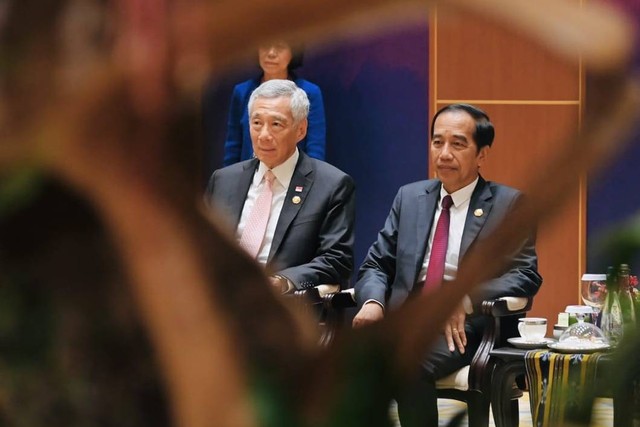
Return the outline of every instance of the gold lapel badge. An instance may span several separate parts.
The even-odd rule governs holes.
[[[483,213],[483,209],[479,209],[481,208],[474,210],[474,216],[479,217],[481,217],[482,216],[484,212]]]
[[[299,204],[301,202],[301,198],[299,196],[295,196],[292,198],[292,202],[295,204]]]

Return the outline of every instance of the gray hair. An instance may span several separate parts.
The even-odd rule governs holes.
[[[252,92],[248,104],[249,115],[251,114],[254,102],[258,98],[265,98],[270,99],[282,97],[290,98],[291,113],[296,124],[307,118],[309,112],[310,104],[308,97],[305,91],[298,87],[294,82],[289,80],[273,79],[263,83]]]

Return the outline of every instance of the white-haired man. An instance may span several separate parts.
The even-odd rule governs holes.
[[[255,158],[214,171],[209,183],[206,196],[211,204],[226,212],[240,244],[259,262],[273,271],[272,283],[284,292],[295,289],[306,289],[322,284],[345,284],[352,273],[355,207],[355,187],[351,177],[329,164],[309,157],[297,149],[297,143],[306,136],[309,101],[305,92],[289,80],[270,80],[260,85],[252,94],[248,104],[250,132]],[[265,204],[269,205],[266,211],[259,209]]]

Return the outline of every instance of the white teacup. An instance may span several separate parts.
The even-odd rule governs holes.
[[[521,336],[525,341],[532,342],[538,342],[542,341],[546,334],[547,326],[547,318],[531,317],[527,317],[525,318],[519,319],[518,330]]]

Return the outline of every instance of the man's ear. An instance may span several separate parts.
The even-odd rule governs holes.
[[[308,121],[309,120],[305,119],[298,124],[297,133],[297,138],[298,142],[302,140],[306,136],[307,132],[308,125]]]
[[[485,146],[480,149],[480,150],[477,157],[477,162],[479,167],[480,167],[487,161],[490,151],[491,146]]]

